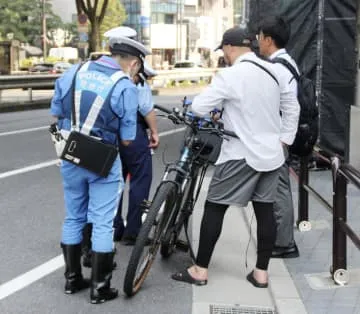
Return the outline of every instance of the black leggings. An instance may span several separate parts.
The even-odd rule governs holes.
[[[206,201],[205,205],[205,209],[201,224],[199,246],[196,262],[197,265],[204,268],[208,268],[209,263],[217,241],[221,233],[224,216],[226,211],[229,206]],[[257,222],[257,237],[258,241],[257,248],[257,259],[256,268],[264,270],[267,270],[272,251],[276,237],[276,224],[273,212],[273,203],[253,202],[253,205]]]

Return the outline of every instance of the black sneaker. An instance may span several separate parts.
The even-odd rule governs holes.
[[[271,258],[294,258],[299,257],[299,252],[298,248],[296,244],[292,245],[294,246],[286,247],[279,247],[275,246],[272,252]]]

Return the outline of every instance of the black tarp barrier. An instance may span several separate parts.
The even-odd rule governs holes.
[[[257,30],[258,24],[264,17],[275,14],[284,16],[291,25],[291,38],[287,48],[298,64],[301,71],[316,81],[320,114],[320,129],[319,144],[326,149],[344,156],[348,153],[348,148],[349,106],[354,104],[356,68],[355,39],[356,27],[356,0],[249,0],[250,9],[249,26],[253,31]]]
[[[323,29],[323,34],[322,83],[322,98],[320,104],[320,145],[342,155],[348,160],[349,146],[350,106],[355,104],[355,96],[356,76],[357,72],[356,65],[356,0],[341,1],[337,0],[326,0],[324,8]]]

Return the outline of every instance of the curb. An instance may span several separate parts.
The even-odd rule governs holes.
[[[42,100],[38,100],[30,102],[23,102],[17,103],[13,102],[7,103],[1,103],[0,106],[0,113],[14,112],[21,111],[31,110],[40,109],[49,109],[50,105],[51,99],[40,99]]]

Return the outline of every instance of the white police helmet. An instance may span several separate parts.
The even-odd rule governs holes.
[[[104,37],[112,38],[110,37],[128,37],[133,39],[137,36],[137,32],[135,29],[125,26],[121,26],[110,29],[103,34]]]
[[[149,65],[147,61],[144,61],[144,66],[143,73],[144,73],[146,77],[152,77],[157,75],[157,72]]]

